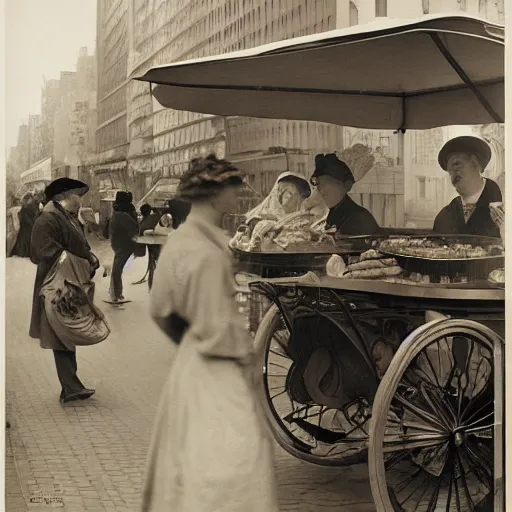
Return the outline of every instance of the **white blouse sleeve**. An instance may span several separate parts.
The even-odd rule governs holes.
[[[252,353],[252,341],[246,330],[244,317],[238,310],[235,298],[235,290],[230,266],[228,258],[221,254],[215,255],[209,254],[201,263],[190,279],[189,295],[186,304],[186,317],[190,324],[190,333],[199,343],[198,351],[206,356],[224,358],[231,358],[246,362],[250,360]]]

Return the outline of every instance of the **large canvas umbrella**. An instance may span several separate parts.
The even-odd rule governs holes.
[[[208,114],[319,121],[361,128],[402,130],[409,129],[424,129],[448,125],[467,125],[504,122],[504,27],[470,16],[458,15],[426,16],[420,19],[403,21],[381,18],[369,24],[274,43],[242,51],[155,67],[136,79],[156,84],[152,93],[164,107]]]

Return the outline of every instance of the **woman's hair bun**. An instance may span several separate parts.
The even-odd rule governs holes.
[[[178,190],[178,194],[184,198],[191,199],[197,199],[211,196],[221,187],[229,185],[239,185],[243,184],[242,172],[238,169],[230,162],[226,160],[217,158],[215,154],[211,154],[206,157],[199,157],[191,160],[188,169],[181,178]]]

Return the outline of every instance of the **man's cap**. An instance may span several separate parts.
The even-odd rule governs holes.
[[[492,153],[489,144],[484,140],[480,138],[472,136],[461,136],[450,140],[445,143],[438,156],[438,162],[442,169],[446,171],[449,157],[453,154],[458,153],[474,154],[478,159],[483,169],[485,169],[491,159]]]
[[[86,194],[89,190],[89,186],[85,183],[79,180],[76,180],[71,178],[63,177],[64,178],[59,178],[53,181],[45,188],[44,193],[47,200],[48,201],[52,200],[56,195],[72,191],[77,195],[82,196]]]
[[[350,181],[355,181],[354,177],[352,172],[346,163],[337,158],[336,154],[333,153],[329,154],[318,154],[315,158],[315,170],[311,178],[312,184],[320,176],[328,175],[341,182]]]

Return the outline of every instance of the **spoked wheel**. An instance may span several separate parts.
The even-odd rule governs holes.
[[[386,512],[439,511],[503,511],[502,473],[503,469],[503,366],[502,339],[488,328],[470,320],[443,320],[429,323],[412,333],[398,350],[379,387],[374,403],[369,448],[369,466],[372,491],[377,510]]]
[[[290,388],[290,370],[294,362],[288,352],[290,334],[276,306],[272,306],[267,312],[262,321],[255,336],[255,343],[260,359],[263,377],[259,384],[260,403],[266,419],[274,437],[281,447],[295,457],[315,464],[329,466],[342,466],[366,460],[369,430],[370,410],[369,404],[359,403],[350,404],[342,410],[335,409],[298,398]]]

